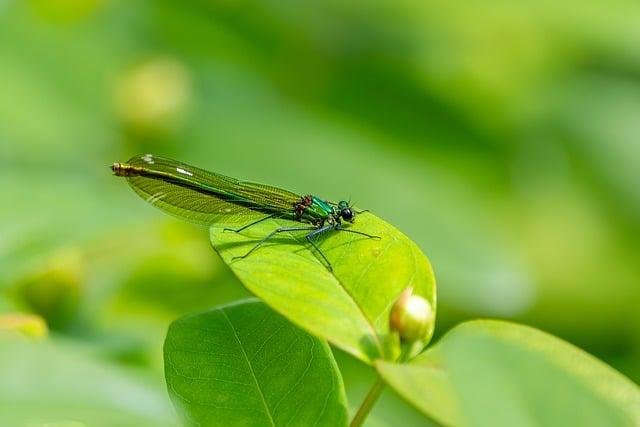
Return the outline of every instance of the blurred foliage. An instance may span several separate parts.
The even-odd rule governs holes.
[[[152,399],[164,394],[161,378],[161,344],[167,326],[173,318],[247,295],[209,247],[206,232],[176,222],[145,205],[106,169],[110,163],[145,151],[170,156],[216,171],[335,199],[349,197],[399,228],[418,243],[433,263],[440,291],[437,336],[464,318],[483,316],[510,318],[540,327],[593,352],[636,381],[640,380],[640,197],[639,180],[640,55],[637,48],[640,4],[623,0],[556,3],[546,0],[513,2],[402,2],[350,3],[258,2],[79,0],[0,0],[0,265],[0,312],[9,315],[29,311],[44,318],[52,331],[45,350],[88,361],[83,381],[95,383],[114,381]],[[51,374],[22,377],[24,404],[34,421],[84,422],[78,407],[60,405],[60,412],[47,412],[57,397],[34,391],[71,384],[69,376]],[[25,359],[21,344],[1,342],[0,405],[16,382],[12,362],[48,366],[44,350]],[[347,362],[344,375],[352,407],[370,372],[359,363]],[[384,404],[373,413],[370,425],[393,425],[384,411],[411,411],[400,404]],[[131,417],[131,425],[159,425],[157,418]],[[97,402],[108,402],[109,387],[92,392]],[[153,377],[153,386],[138,388],[136,376]],[[106,409],[103,425],[113,421]],[[168,400],[160,411],[170,412]]]
[[[634,426],[640,419],[640,388],[627,378],[592,356],[558,338],[533,328],[509,322],[492,320],[475,320],[462,323],[445,334],[439,342],[406,364],[393,364],[379,360],[376,365],[386,382],[422,411],[445,425],[486,426]]]

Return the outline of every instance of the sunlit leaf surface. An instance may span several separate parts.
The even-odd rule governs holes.
[[[329,232],[319,240],[319,246],[334,267],[331,272],[306,243],[305,232],[282,233],[246,258],[234,259],[250,250],[260,238],[279,227],[285,225],[284,221],[266,221],[239,234],[211,228],[211,240],[214,247],[248,289],[276,310],[311,333],[327,339],[337,346],[365,361],[383,358],[392,359],[398,350],[398,343],[389,333],[389,311],[399,294],[407,287],[414,287],[414,293],[424,296],[435,308],[436,291],[433,273],[427,259],[415,244],[395,228],[369,212],[359,215],[349,228],[377,236],[381,239],[372,239],[344,232]],[[433,333],[432,329],[425,339],[425,344]]]

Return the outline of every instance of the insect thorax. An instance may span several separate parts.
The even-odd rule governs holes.
[[[312,195],[304,195],[301,199],[294,207],[295,211],[295,220],[302,222],[306,222],[317,225],[322,225],[327,221],[332,222],[336,219],[333,218],[333,208],[326,202]]]

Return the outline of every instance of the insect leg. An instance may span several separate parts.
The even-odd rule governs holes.
[[[237,256],[232,259],[245,258],[248,256],[263,244],[275,235],[282,232],[295,231],[300,231],[317,230],[317,227],[313,226],[309,226],[307,227],[281,227],[275,230],[268,235],[262,239],[256,244],[245,254],[241,256]]]
[[[382,238],[379,236],[371,235],[369,234],[354,230],[343,228],[338,225],[334,228],[338,231],[342,231],[356,234],[364,236],[370,238],[372,238],[380,240]]]
[[[272,214],[258,220],[243,226],[237,229],[225,228],[224,227],[223,231],[232,231],[236,233],[238,233],[243,230],[248,228],[259,223],[268,219],[274,218],[277,214]]]
[[[322,251],[312,239],[316,236],[330,230],[336,229],[337,225],[328,225],[323,227],[318,228],[305,236],[307,240],[316,250],[319,253],[326,263],[328,270],[331,271],[333,270],[331,264]]]

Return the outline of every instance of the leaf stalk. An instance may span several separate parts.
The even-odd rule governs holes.
[[[376,381],[371,388],[350,424],[350,427],[357,427],[361,426],[373,407],[380,395],[384,388],[384,383],[379,375],[376,376]]]

